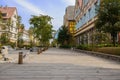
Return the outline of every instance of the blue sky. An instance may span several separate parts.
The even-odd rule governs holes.
[[[30,27],[29,22],[30,17],[31,19],[31,15],[36,15],[43,14],[48,15],[54,18],[52,22],[54,27],[52,28],[56,30],[63,24],[63,16],[65,13],[65,8],[70,5],[74,5],[75,4],[75,0],[0,0],[0,5],[4,6],[8,5],[6,6],[15,7],[16,7],[18,12],[18,16],[19,14],[22,18],[22,22],[25,26],[26,30],[27,29]]]

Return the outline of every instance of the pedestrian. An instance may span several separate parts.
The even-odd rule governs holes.
[[[28,56],[30,52],[29,51],[26,53],[24,53],[23,58],[24,58]]]
[[[3,46],[1,52],[2,52],[2,56],[5,62],[6,61],[8,60],[8,48],[5,46]]]

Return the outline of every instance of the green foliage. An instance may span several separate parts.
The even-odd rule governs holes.
[[[28,33],[30,34],[28,35],[34,35],[34,27],[31,26],[29,29]]]
[[[98,45],[96,44],[103,44],[110,43],[110,40],[106,33],[98,32],[94,33],[96,34],[91,35],[91,39],[94,43],[94,44]]]
[[[11,42],[10,42],[6,45],[9,45],[13,48],[15,48],[15,43]]]
[[[56,47],[57,43],[57,39],[54,39],[51,44],[52,47]]]
[[[23,47],[23,43],[24,43],[23,39],[21,39],[23,35],[24,28],[24,24],[21,23],[22,18],[20,17],[22,16],[17,16],[17,24],[16,22],[18,30],[17,37],[17,43],[16,47],[20,47],[18,48]]]
[[[3,35],[1,37],[4,38],[1,40],[2,42],[6,42],[6,39],[8,41],[10,40],[10,35],[9,35],[10,28],[12,24],[10,17],[9,19],[7,19],[6,23],[3,23],[3,18],[1,17],[1,19],[0,19],[0,26],[2,30],[5,30],[8,29],[8,32],[4,32]],[[5,43],[6,45],[9,42]],[[6,36],[5,35],[6,35]],[[5,41],[4,41],[5,40]]]
[[[33,27],[33,31],[34,37],[38,39],[41,44],[41,45],[45,46],[49,45],[49,41],[52,37],[52,31],[53,33],[52,27],[53,27],[51,23],[51,19],[52,19],[50,16],[46,15],[42,15],[38,16],[32,16],[31,20],[30,18],[30,23]]]
[[[0,41],[2,45],[4,44],[8,44],[9,43],[8,34],[6,33],[2,33],[0,37]]]
[[[3,22],[2,13],[0,11],[0,26],[2,30],[5,30],[6,28],[5,24],[3,24]]]
[[[72,35],[65,26],[62,26],[60,30],[59,28],[58,39],[58,43],[60,43],[62,45],[69,45],[70,44],[72,39]]]
[[[90,50],[91,52],[92,48],[90,45],[79,45],[75,48],[83,50]]]
[[[30,39],[30,45],[31,47],[35,45],[34,44],[35,34],[34,35],[35,31],[34,33],[34,27],[31,26],[28,31]]]
[[[113,43],[115,46],[115,42],[117,35],[117,34],[120,30],[120,0],[103,0],[101,3],[100,7],[98,11],[98,18],[95,25],[98,30],[99,31],[103,31],[111,34]]]
[[[99,48],[102,47],[100,48],[105,47],[114,47],[114,45],[112,44],[99,44],[95,46],[98,48]],[[116,44],[115,47],[119,47],[120,45],[118,44]]]
[[[0,21],[2,21],[2,14],[0,10]]]
[[[60,48],[71,48],[71,46],[69,45],[61,45]]]
[[[23,39],[21,39],[19,38],[17,42],[18,42],[18,47],[21,48],[22,48],[24,43]]]
[[[21,23],[21,16],[17,16],[17,23],[18,29],[20,27]]]

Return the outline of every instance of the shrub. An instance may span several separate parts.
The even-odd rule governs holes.
[[[105,53],[115,55],[120,55],[120,47],[101,47],[103,48],[99,48],[94,51]]]
[[[69,45],[61,45],[60,48],[71,48],[71,46]]]
[[[97,46],[98,48],[103,47],[114,47],[114,45],[112,44],[98,44]],[[117,43],[115,47],[119,47],[120,45],[118,44]]]
[[[90,50],[91,52],[92,48],[90,45],[79,45],[75,48],[83,50]]]

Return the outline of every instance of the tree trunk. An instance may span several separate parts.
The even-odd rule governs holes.
[[[116,45],[116,41],[117,33],[113,33],[112,35],[111,33],[112,39],[113,43],[112,41],[114,48]]]

